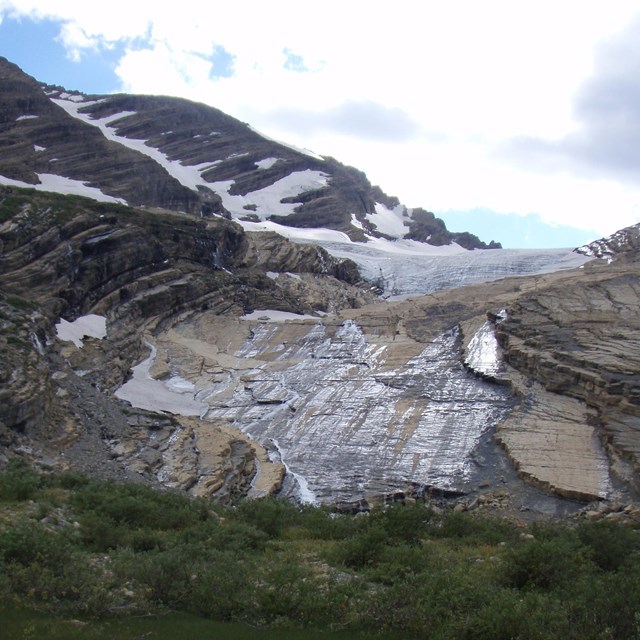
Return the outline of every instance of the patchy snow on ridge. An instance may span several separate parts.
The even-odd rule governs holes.
[[[254,232],[274,232],[290,240],[303,243],[314,243],[321,244],[322,242],[351,243],[349,236],[343,232],[325,228],[300,228],[288,227],[268,220],[264,220],[260,222],[253,222],[240,219],[235,221],[240,224],[245,231]],[[246,215],[247,211],[243,213]]]
[[[90,314],[77,318],[73,323],[61,318],[56,325],[57,337],[64,341],[71,341],[79,348],[83,348],[83,338],[88,337],[93,337],[99,339],[105,338],[107,334],[106,327],[106,317],[94,314]]]
[[[255,162],[256,167],[259,169],[265,170],[270,168],[280,160],[277,158],[269,157],[271,158],[266,158],[262,160]]]
[[[378,231],[386,235],[396,238],[403,238],[409,230],[408,226],[405,226],[404,221],[409,219],[402,215],[406,212],[406,208],[400,204],[391,209],[380,203],[375,203],[375,214],[366,214],[366,219],[376,227]]]
[[[72,94],[65,92],[59,94],[59,97],[64,100],[68,100],[69,101],[78,103],[80,102],[84,102],[85,98],[84,94]]]
[[[329,176],[322,172],[308,169],[303,171],[295,171],[272,184],[259,190],[242,195],[231,195],[229,192],[234,183],[233,180],[205,183],[207,187],[213,190],[221,196],[225,208],[235,217],[245,217],[248,213],[246,206],[256,206],[251,212],[263,219],[271,215],[291,215],[300,203],[282,203],[282,198],[295,197],[307,191],[326,186]]]
[[[88,186],[87,183],[69,178],[52,174],[37,174],[40,184],[32,184],[21,181],[8,178],[4,176],[0,175],[0,184],[8,186],[13,186],[21,188],[27,188],[58,193],[65,195],[78,195],[90,198],[97,201],[112,203],[127,204],[125,200],[113,197],[103,193],[100,189]]]
[[[147,156],[159,164],[174,178],[184,186],[197,192],[198,186],[208,186],[207,182],[201,177],[201,171],[211,167],[211,162],[197,165],[187,166],[178,161],[172,161],[158,149],[147,145],[146,141],[141,139],[133,139],[118,135],[117,128],[111,124],[136,114],[135,112],[125,111],[99,119],[94,119],[88,114],[80,113],[79,109],[96,104],[98,101],[80,103],[62,99],[50,98],[53,102],[62,108],[71,116],[98,128],[108,140],[119,143],[128,148]]]
[[[298,205],[294,203],[285,204],[280,201],[284,198],[294,197],[309,190],[325,186],[329,176],[319,171],[308,170],[293,172],[269,186],[243,196],[228,193],[235,181],[224,181],[209,183],[201,175],[220,161],[205,162],[195,165],[184,165],[181,161],[173,160],[157,148],[148,145],[146,140],[128,138],[117,134],[117,122],[136,114],[135,112],[125,111],[99,119],[95,119],[79,110],[97,103],[98,101],[81,102],[62,97],[50,99],[73,117],[98,128],[108,140],[117,142],[152,159],[165,169],[169,174],[184,186],[196,192],[199,187],[205,187],[217,193],[222,199],[224,207],[233,215],[237,217],[247,215],[246,205],[255,205],[256,209],[255,213],[262,218],[271,215],[290,215]],[[257,167],[265,170],[279,160],[275,158],[266,158],[256,163]],[[240,157],[248,154],[238,153],[229,157]]]
[[[262,309],[264,310],[256,310],[251,313],[241,316],[239,320],[247,320],[271,322],[285,322],[291,320],[304,320],[309,319],[319,321],[318,317],[306,314],[298,314],[276,310]]]

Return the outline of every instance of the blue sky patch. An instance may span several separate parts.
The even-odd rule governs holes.
[[[282,51],[285,55],[284,68],[288,70],[299,72],[306,72],[310,70],[305,64],[303,57],[293,52],[290,49],[286,48]]]
[[[212,62],[212,68],[208,78],[214,80],[223,77],[230,77],[234,75],[235,56],[227,51],[223,46],[215,46],[212,54],[207,59]]]
[[[576,248],[601,237],[599,233],[564,225],[553,225],[544,221],[538,214],[519,215],[513,214],[501,214],[482,207],[469,210],[449,210],[436,213],[436,216],[442,219],[450,231],[469,231],[487,243],[492,240],[502,243],[503,248]]]
[[[19,66],[27,73],[42,82],[63,86],[69,90],[77,90],[85,93],[106,94],[118,91],[119,81],[115,73],[116,66],[124,51],[124,44],[118,43],[111,49],[102,48],[84,51],[81,62],[74,62],[67,57],[65,47],[56,40],[62,25],[61,21],[43,20],[38,21],[20,20],[5,17],[0,24],[0,54]]]

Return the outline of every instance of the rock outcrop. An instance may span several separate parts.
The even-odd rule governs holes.
[[[0,188],[0,312],[0,341],[2,345],[0,432],[3,442],[13,452],[24,450],[36,459],[56,465],[72,464],[87,471],[109,469],[111,459],[122,474],[136,473],[199,493],[209,490],[225,496],[247,493],[261,455],[264,477],[273,479],[256,491],[269,492],[279,487],[281,471],[269,472],[269,463],[258,444],[222,428],[202,430],[193,419],[186,427],[182,419],[158,432],[153,419],[129,416],[109,394],[121,386],[145,351],[145,335],[169,327],[177,320],[208,309],[217,314],[250,312],[265,305],[285,311],[303,313],[366,303],[372,295],[347,283],[358,275],[354,268],[313,247],[297,247],[279,236],[271,238],[269,250],[283,257],[282,266],[292,274],[281,279],[267,276],[257,265],[256,246],[235,223],[222,219],[205,221],[170,212],[134,210],[120,205],[96,203],[90,200]],[[55,326],[61,318],[70,321],[90,313],[106,319],[106,338],[86,338],[82,347],[57,339]],[[167,471],[176,459],[183,460],[182,471]],[[326,281],[321,295],[316,279]],[[149,448],[150,433],[156,446]],[[286,283],[295,280],[294,289]]]
[[[627,257],[608,264],[603,262],[591,263],[578,273],[549,286],[532,291],[510,306],[508,318],[498,326],[497,336],[507,362],[525,376],[516,385],[530,409],[525,423],[517,427],[512,423],[502,428],[500,438],[511,451],[524,445],[518,458],[524,468],[545,466],[550,474],[572,465],[559,442],[561,438],[578,438],[599,443],[603,450],[593,460],[594,467],[602,467],[607,456],[618,476],[638,490],[640,407],[640,349],[638,343],[639,327],[640,285],[638,279],[638,262]],[[539,442],[545,440],[556,453],[547,453],[532,446],[524,433],[539,432],[534,439]],[[560,407],[558,414],[545,410],[547,398],[562,398],[554,403]],[[577,415],[583,414],[576,424],[568,424],[561,414]],[[564,411],[563,403],[578,403],[574,411]],[[550,454],[557,457],[554,464],[545,462]],[[603,487],[591,495],[603,495],[607,490]],[[535,476],[542,480],[546,474],[539,469]],[[585,455],[577,453],[580,460],[586,460]],[[571,434],[576,427],[581,433]]]

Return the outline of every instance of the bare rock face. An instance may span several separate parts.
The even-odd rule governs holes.
[[[223,422],[244,432],[270,450],[273,458],[285,464],[296,482],[289,490],[301,499],[326,501],[345,500],[407,488],[411,482],[445,488],[463,485],[471,473],[469,455],[479,437],[510,402],[508,392],[485,385],[465,372],[460,364],[456,344],[460,336],[453,330],[424,345],[408,337],[399,324],[387,317],[379,317],[366,335],[356,318],[328,317],[317,319],[270,321],[268,311],[265,320],[236,320],[205,313],[175,325],[170,334],[157,336],[177,374],[193,382],[195,395],[203,401],[203,418],[216,424]],[[187,367],[200,355],[204,360],[196,373]]]
[[[508,363],[551,395],[578,401],[585,416],[578,422],[584,426],[581,437],[598,443],[619,475],[637,490],[640,443],[638,436],[640,421],[640,363],[638,307],[640,303],[640,287],[638,283],[638,265],[637,261],[621,260],[610,264],[594,263],[586,266],[582,272],[552,286],[528,293],[510,307],[508,319],[498,326],[497,335]],[[566,436],[568,427],[555,435],[559,428],[550,424],[545,437],[553,443],[556,437]],[[540,459],[536,450],[530,447],[526,459],[527,464]],[[510,427],[502,438],[506,446],[516,438]],[[531,414],[531,428],[538,429],[541,421]],[[519,382],[518,386],[526,398],[529,384]],[[571,465],[560,456],[555,464],[559,467]],[[532,403],[532,412],[540,412],[539,403]],[[594,494],[603,497],[602,489]]]
[[[371,291],[353,285],[355,270],[313,246],[293,245],[272,234],[247,235],[230,220],[199,220],[168,212],[141,210],[3,188],[0,233],[1,340],[4,352],[0,435],[7,455],[19,455],[52,467],[71,467],[106,476],[136,478],[223,500],[275,492],[310,500],[374,504],[379,496],[444,495],[509,490],[509,504],[539,504],[513,472],[545,493],[573,499],[632,501],[637,485],[637,263],[631,259],[585,265],[583,269],[440,291],[424,297],[393,303],[375,302]],[[60,318],[71,321],[90,313],[105,319],[106,336],[85,337],[81,347],[58,338],[55,326]],[[509,456],[510,464],[493,441],[493,434]]]
[[[203,429],[198,420],[172,422],[162,430],[149,418],[131,420],[110,394],[128,378],[130,369],[144,354],[144,333],[169,328],[176,321],[207,309],[216,314],[249,312],[262,305],[288,312],[312,312],[315,304],[336,307],[367,302],[367,293],[333,277],[354,271],[320,251],[302,248],[301,255],[280,236],[271,240],[274,253],[287,257],[286,269],[309,270],[285,276],[282,283],[253,267],[249,242],[240,227],[222,218],[214,221],[197,220],[170,212],[146,212],[109,204],[0,187],[1,224],[0,229],[0,340],[3,350],[0,420],[0,437],[10,452],[52,466],[77,468],[109,475],[143,477],[201,495],[212,493],[223,499],[248,493],[267,494],[279,488],[283,468],[270,462],[260,447],[245,436],[219,427]],[[78,346],[57,337],[56,323],[60,320],[73,321],[88,314],[105,320],[106,337],[83,339]],[[316,278],[324,278],[328,283],[321,301]],[[262,480],[255,486],[251,485],[259,464]],[[160,367],[154,375],[168,375],[169,371]],[[295,281],[295,291],[285,284],[289,280]]]
[[[283,491],[304,500],[336,502],[351,510],[375,503],[375,495],[407,497],[436,490],[448,495],[507,486],[510,493],[519,488],[490,442],[493,432],[521,478],[546,493],[573,500],[632,499],[637,474],[608,443],[601,415],[591,404],[564,388],[549,390],[530,373],[514,368],[521,343],[503,338],[516,324],[519,305],[534,296],[562,291],[576,283],[593,281],[593,274],[580,270],[570,274],[551,274],[533,279],[515,279],[443,292],[401,303],[380,303],[318,319],[289,319],[268,311],[240,320],[208,313],[193,316],[156,335],[156,345],[163,350],[174,374],[190,381],[204,419],[238,428],[261,443],[288,471]],[[550,334],[566,335],[571,324],[568,320],[565,333],[549,327]],[[521,504],[537,503],[530,495]]]

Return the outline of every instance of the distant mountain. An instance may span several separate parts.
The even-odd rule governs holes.
[[[455,243],[467,249],[501,247],[497,242],[483,243],[474,234],[448,232],[443,221],[424,209],[409,209],[370,183],[364,173],[330,158],[278,143],[215,108],[177,98],[130,95],[86,95],[39,83],[4,58],[0,58],[0,183],[80,195],[137,206],[156,207],[207,217],[219,215],[247,224],[266,221],[301,229],[325,228],[343,232],[353,240],[381,237],[411,239],[437,246]]]
[[[622,229],[610,236],[592,242],[576,249],[575,251],[586,256],[611,260],[628,256],[636,257],[640,248],[640,224],[636,224]]]

